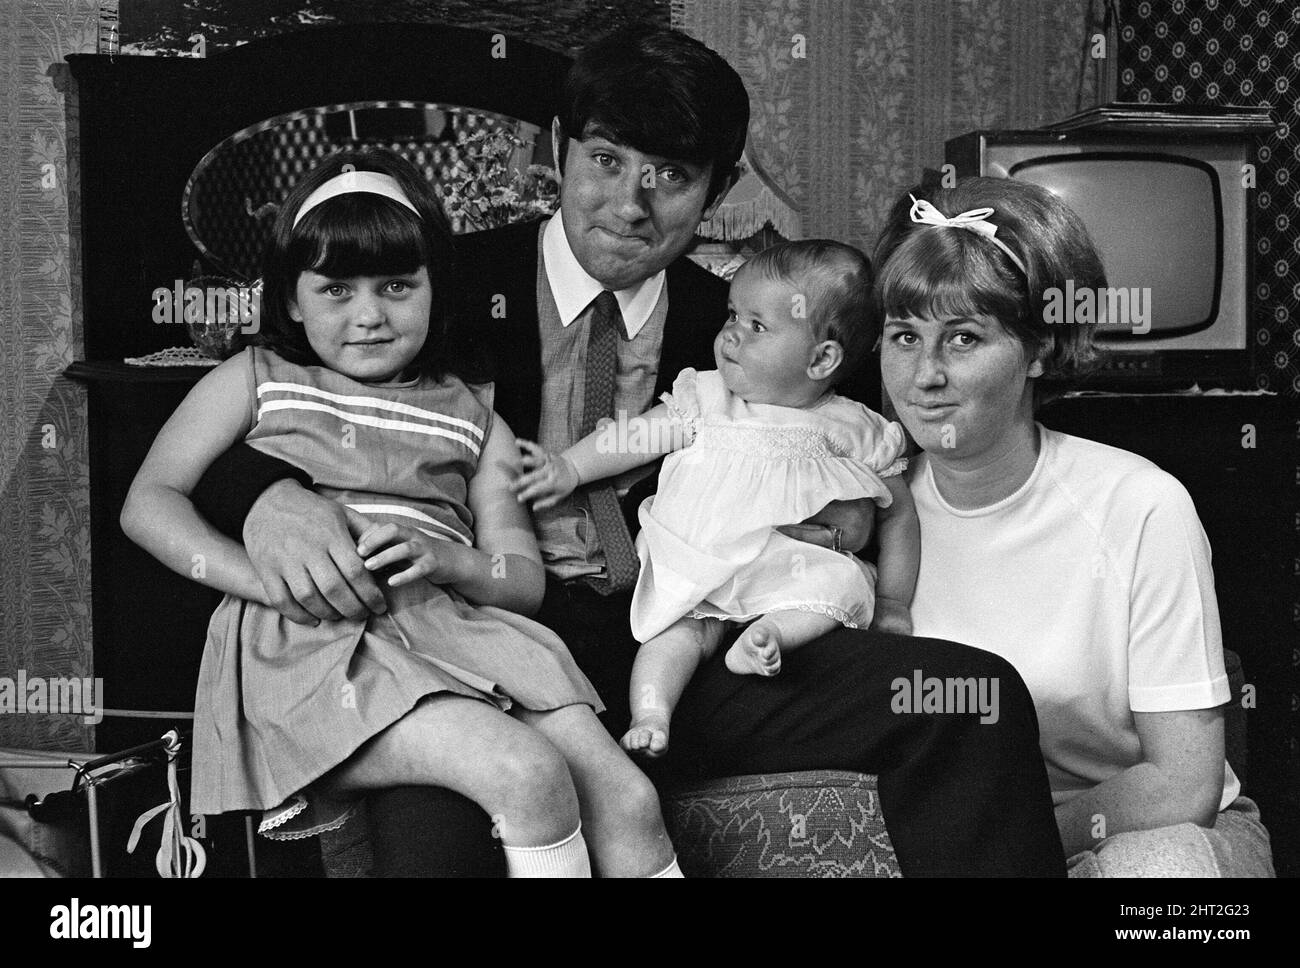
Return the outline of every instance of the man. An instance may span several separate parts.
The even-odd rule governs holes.
[[[483,356],[494,367],[497,409],[516,432],[557,453],[586,433],[597,417],[647,410],[684,366],[713,369],[712,341],[726,316],[726,286],[684,258],[700,220],[710,216],[732,183],[748,125],[748,99],[739,76],[716,53],[682,33],[630,27],[596,43],[581,53],[567,78],[552,133],[562,174],[560,211],[552,220],[464,237],[459,244],[461,320],[448,345]],[[697,777],[826,768],[878,773],[882,804],[902,869],[908,875],[969,873],[1060,875],[1063,865],[1031,701],[1012,667],[988,653],[942,642],[842,629],[790,656],[777,679],[733,675],[721,664],[724,650],[700,670],[675,714],[673,750],[658,774]],[[359,561],[341,508],[285,478],[292,470],[240,445],[213,466],[195,494],[196,504],[226,531],[243,535],[249,554],[277,608],[298,622],[383,610],[383,596]],[[653,489],[655,475],[642,470],[539,515],[536,524],[549,581],[539,620],[558,631],[609,707],[605,723],[617,737],[628,722],[628,681],[635,649],[628,618],[636,558],[630,547],[638,501]],[[371,796],[368,806],[378,873],[487,871],[476,849],[490,846],[488,818],[467,800],[430,788]],[[926,676],[994,677],[1001,682],[998,723],[981,726],[976,716],[894,715],[895,679],[910,681],[918,669]],[[832,507],[794,531],[806,540],[858,550],[868,542],[860,507]]]

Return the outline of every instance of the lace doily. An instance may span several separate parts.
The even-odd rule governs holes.
[[[124,359],[125,364],[140,366],[215,366],[221,362],[206,356],[193,346],[167,348],[141,357]]]

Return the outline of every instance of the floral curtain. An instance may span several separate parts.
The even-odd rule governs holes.
[[[1036,127],[1094,104],[1089,0],[844,0],[673,0],[673,24],[717,50],[740,72],[751,93],[751,143],[761,166],[802,208],[805,235],[838,238],[869,250],[891,204],[902,190],[918,182],[922,168],[941,166],[945,139],[982,127]]]
[[[101,7],[115,11],[117,4],[92,0],[16,0],[0,10],[0,674],[13,690],[20,675],[49,678],[91,677],[90,556],[85,392],[60,374],[80,353],[81,332],[75,225],[70,226],[68,198],[78,190],[67,183],[70,140],[64,117],[64,100],[45,71],[69,53],[96,51]],[[90,731],[77,716],[0,712],[0,747],[90,749]]]

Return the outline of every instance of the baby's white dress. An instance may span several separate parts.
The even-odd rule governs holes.
[[[631,623],[636,640],[644,642],[684,616],[747,621],[772,611],[796,609],[828,614],[847,627],[868,626],[874,609],[875,566],[847,555],[781,535],[774,528],[807,520],[833,501],[870,498],[887,508],[893,500],[883,479],[905,470],[903,428],[862,405],[833,393],[809,410],[746,402],[727,390],[718,371],[682,370],[664,401],[686,432],[687,446],[665,457],[656,493],[639,507],[641,530],[636,542],[642,568],[632,602]]]

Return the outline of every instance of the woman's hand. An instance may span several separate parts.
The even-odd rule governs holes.
[[[391,523],[371,525],[357,540],[356,553],[364,559],[364,566],[371,571],[376,571],[401,562],[409,562],[409,567],[389,577],[387,584],[396,587],[423,578],[437,585],[451,585],[465,578],[464,556],[458,553],[461,549],[451,542],[433,538],[412,527]]]
[[[1157,828],[1190,822],[1206,828],[1215,825],[1224,782],[1224,706],[1206,709],[1162,712],[1132,712],[1141,747],[1141,761],[1058,805],[1055,812],[1067,858],[1078,852],[1095,848],[1101,840],[1122,832]]]
[[[524,471],[509,485],[520,503],[531,503],[533,510],[541,510],[555,505],[574,491],[580,484],[579,474],[571,461],[564,456],[551,454],[533,442],[518,438],[517,443],[521,452]]]
[[[292,621],[305,624],[383,613],[387,607],[381,591],[356,551],[354,534],[358,536],[371,525],[368,519],[339,503],[301,487],[297,482],[286,479],[267,487],[248,514],[243,533],[245,548],[272,607]]]
[[[855,500],[832,502],[811,518],[799,524],[777,527],[777,531],[789,537],[834,550],[856,554],[867,546],[872,534],[875,517],[874,502],[869,497]]]

